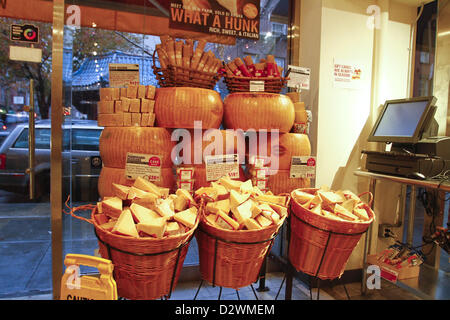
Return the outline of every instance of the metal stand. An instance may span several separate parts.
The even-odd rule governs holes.
[[[202,279],[197,289],[195,296],[194,296],[193,300],[197,300],[196,299],[201,288],[204,282],[204,280]],[[260,300],[259,299],[254,288],[252,284],[250,284],[250,286],[254,295],[256,299],[256,300]],[[219,293],[218,300],[220,300],[222,292],[223,287],[219,287]],[[239,292],[236,288],[235,290],[238,300],[240,300],[240,297]]]

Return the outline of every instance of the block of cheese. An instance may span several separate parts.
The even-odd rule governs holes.
[[[165,218],[160,217],[158,218],[152,220],[152,221],[144,223],[138,223],[136,226],[137,230],[145,233],[149,235],[153,236],[157,238],[162,238],[166,229],[167,224]]]
[[[192,229],[195,225],[197,217],[197,209],[196,207],[192,207],[190,208],[180,212],[178,212],[173,216],[175,220],[176,221]]]
[[[141,99],[146,97],[146,86],[142,85],[138,85],[137,94],[137,98]]]
[[[150,113],[149,115],[148,126],[150,127],[154,127],[155,123],[156,116],[155,113]]]
[[[252,200],[248,200],[238,206],[231,209],[232,212],[238,223],[242,224],[246,220],[250,218],[252,218],[252,210],[251,212],[252,206]]]
[[[127,97],[131,99],[133,99],[137,98],[138,90],[138,86],[136,85],[129,85],[127,88]]]
[[[122,127],[124,122],[123,119],[124,119],[123,114],[117,114],[111,113],[113,114],[98,114],[97,122],[99,127]]]
[[[247,228],[249,230],[257,230],[262,228],[255,219],[251,218],[244,220],[244,224]]]
[[[114,113],[123,113],[122,102],[121,100],[115,100],[114,103]]]
[[[214,188],[217,192],[217,196],[218,200],[222,200],[226,198],[228,198],[229,194],[228,190],[222,185],[221,185],[216,182],[212,181],[210,184],[212,188]]]
[[[162,196],[160,189],[160,188],[151,182],[141,177],[137,177],[133,185],[134,186],[137,188],[141,189],[141,190],[153,193],[160,197]]]
[[[120,97],[120,93],[119,88],[100,88],[100,100],[103,101],[111,101],[118,100]]]
[[[140,126],[145,127],[147,127],[149,122],[149,116],[151,116],[147,113],[141,113]]]
[[[231,190],[240,191],[240,187],[243,182],[238,180],[234,180],[229,177],[230,176],[226,176],[219,179],[218,182],[219,183],[229,190]]]
[[[125,209],[120,215],[112,231],[113,233],[117,233],[123,235],[131,236],[134,237],[139,238],[139,236],[130,210],[129,209]]]
[[[187,190],[181,189],[177,189],[176,194],[177,197],[174,201],[174,209],[177,211],[183,211],[188,208],[191,204],[195,203],[195,202],[192,196]]]
[[[103,229],[111,232],[114,228],[114,227],[117,222],[117,220],[111,220],[107,222],[100,225],[101,229],[102,227]]]
[[[117,197],[112,197],[102,201],[102,212],[112,218],[117,218],[121,215],[123,208],[123,204],[121,199]]]
[[[225,200],[221,200],[214,202],[208,202],[206,206],[206,208],[208,212],[217,214],[219,211],[223,211],[224,213],[228,214],[231,208],[230,205],[230,200],[228,199],[223,199]]]
[[[272,219],[269,219],[267,218],[263,215],[258,215],[255,219],[262,228],[264,228],[271,225],[272,223]]]
[[[128,111],[132,113],[139,113],[141,109],[141,100],[136,98],[137,99],[130,99],[130,104],[129,109]]]
[[[234,190],[231,190],[230,193],[230,205],[231,209],[232,209],[238,206],[243,203],[249,198],[251,194],[241,194]]]
[[[181,229],[178,223],[174,221],[172,222],[168,222],[166,228],[165,232],[168,236],[172,235],[176,235],[180,233],[181,231]]]
[[[131,113],[131,125],[134,126],[140,126],[141,124],[141,113]]]
[[[248,180],[244,182],[240,185],[240,192],[243,193],[252,193],[253,191],[253,185],[251,180]]]
[[[291,99],[293,103],[300,102],[301,100],[301,93],[299,92],[289,92],[285,94]]]
[[[219,227],[230,230],[237,230],[239,227],[239,223],[235,220],[228,216],[228,215],[221,211],[217,214],[215,222]]]
[[[145,113],[149,113],[149,111],[150,103],[148,102],[152,101],[147,99],[143,98],[145,99],[141,99],[141,107],[140,112]]]
[[[157,204],[155,206],[156,211],[160,216],[168,219],[174,216],[175,214],[174,207],[172,207],[173,203],[173,200],[171,199],[164,199],[164,200]]]
[[[127,88],[125,87],[121,88],[119,88],[119,93],[120,99],[123,97],[127,97]]]
[[[148,99],[154,100],[155,99],[156,87],[151,85],[150,85],[146,87],[146,91],[145,98]]]
[[[120,101],[122,102],[122,110],[125,112],[129,112],[130,102],[131,104],[131,99],[126,97],[121,97]]]
[[[154,211],[141,205],[136,203],[132,203],[130,206],[130,209],[132,213],[135,222],[138,223],[147,223],[153,220],[153,219],[160,218],[160,215]]]
[[[113,101],[108,101],[104,100],[106,101],[99,101],[97,104],[98,113],[101,114],[110,114],[114,113],[114,106],[115,102]]]
[[[123,112],[123,126],[126,127],[132,126],[132,114],[129,112]]]
[[[128,194],[130,190],[130,187],[114,183],[112,183],[112,189],[114,193],[115,196],[123,200],[129,199],[128,198]]]

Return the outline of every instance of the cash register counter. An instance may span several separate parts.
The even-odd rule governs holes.
[[[438,214],[434,218],[434,222],[436,226],[443,226],[443,222],[445,206],[446,193],[450,192],[450,181],[426,180],[412,179],[404,177],[359,170],[354,172],[356,176],[368,178],[370,187],[369,188],[374,197],[373,204],[377,198],[382,197],[382,193],[378,195],[375,193],[376,181],[381,180],[394,182],[409,186],[411,190],[409,202],[409,208],[406,240],[408,244],[412,245],[414,226],[414,216],[416,205],[417,188],[426,188],[428,192],[435,192],[436,206]],[[450,275],[439,269],[440,255],[441,248],[435,244],[434,248],[428,256],[426,261],[421,267],[419,278],[397,281],[397,285],[411,292],[424,299],[450,299]],[[366,266],[367,259],[367,255],[376,253],[370,251],[373,227],[371,226],[365,236],[364,257],[364,266]],[[363,268],[362,287],[362,292],[365,293],[367,289],[366,286],[367,275],[365,267]],[[431,217],[425,214],[424,225],[424,230],[429,230],[429,226],[432,221]]]

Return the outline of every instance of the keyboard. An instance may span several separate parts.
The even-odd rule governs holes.
[[[423,159],[430,158],[430,156],[425,154],[420,154],[403,152],[395,151],[378,151],[366,150],[362,150],[362,154],[381,156],[385,157],[389,157],[399,159],[410,159],[408,160]]]

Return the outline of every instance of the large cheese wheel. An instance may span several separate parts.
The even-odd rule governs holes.
[[[194,132],[194,130],[187,130],[178,132],[175,128],[174,133],[175,144],[176,142],[175,151],[176,156],[174,160],[177,165],[184,165],[203,166],[205,161],[204,156],[213,155],[239,154],[243,157],[245,157],[245,140],[244,133],[239,131],[229,130],[210,129],[199,132]],[[185,129],[177,129],[181,130]]]
[[[117,168],[103,167],[100,174],[98,182],[98,191],[101,198],[103,198],[106,196],[113,196],[112,183],[114,183],[129,186],[133,185],[134,181],[126,178],[125,175],[125,169]],[[161,177],[160,181],[153,181],[154,184],[160,187],[169,188],[173,192],[175,189],[175,177],[172,168],[161,168]]]
[[[285,170],[290,170],[291,160],[293,156],[311,156],[311,146],[309,138],[306,134],[290,133],[278,134],[278,142],[274,134],[269,134],[265,140],[259,133],[252,139],[257,141],[255,142],[249,137],[249,145],[247,149],[247,163],[253,166],[255,157],[263,158],[265,161],[265,166],[270,166],[275,170],[275,165],[274,161],[278,158],[278,169]]]
[[[202,121],[202,127],[206,129],[213,128],[219,128],[222,121],[223,113],[223,102],[218,92],[212,90],[200,88],[182,87],[167,87],[165,88],[158,88],[156,92],[155,111],[156,119],[158,127],[173,128],[194,128],[194,121]]]
[[[226,128],[235,129],[241,129],[245,131],[250,129],[261,130],[268,130],[277,129],[281,132],[290,132],[295,120],[294,106],[290,98],[284,95],[271,93],[260,92],[256,93],[242,92],[234,93],[227,96],[224,101],[224,121]]]
[[[196,190],[202,187],[209,187],[211,181],[207,181],[206,170],[206,166],[204,165],[200,165],[202,166],[196,166],[194,169],[194,190]],[[246,175],[241,165],[239,168],[239,178],[235,180],[244,181],[246,180]]]
[[[310,179],[304,178],[290,178],[290,170],[278,170],[276,174],[268,176],[268,180],[266,186],[271,191],[275,194],[290,193],[294,190],[298,188],[306,188],[310,187]]]
[[[154,155],[160,155],[162,162],[162,167],[168,168],[172,167],[171,152],[176,142],[171,141],[171,134],[166,128],[150,127],[107,127],[103,129],[100,137],[99,146],[100,155],[105,166],[107,167],[124,169],[126,164],[126,156],[128,152],[134,153]]]

